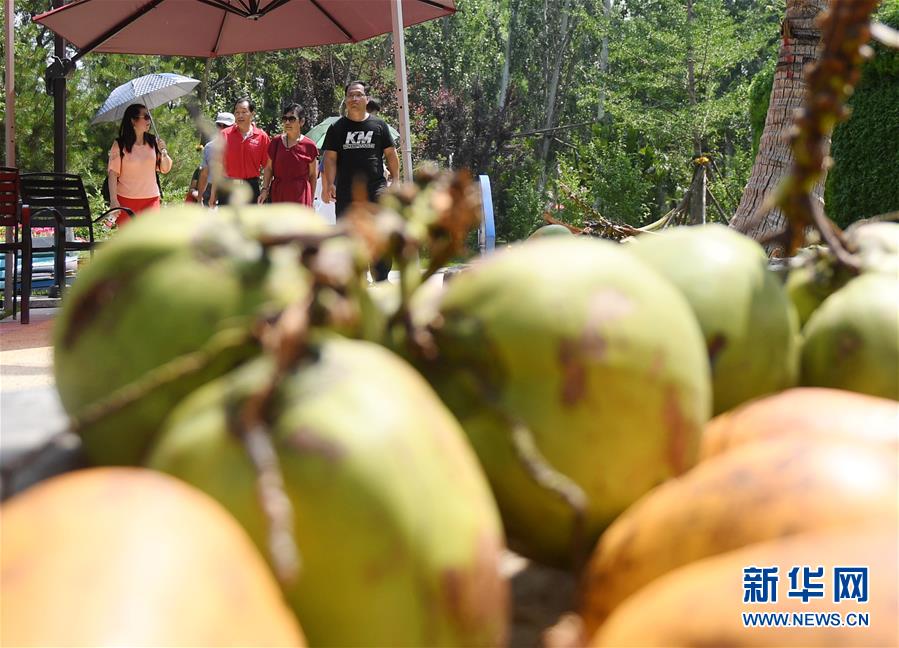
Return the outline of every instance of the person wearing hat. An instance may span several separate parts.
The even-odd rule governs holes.
[[[213,176],[218,177],[218,175],[211,172],[213,165],[222,165],[221,159],[216,159],[214,154],[221,151],[221,137],[219,136],[209,141],[203,148],[203,156],[200,168],[200,173],[197,187],[202,188],[202,204],[209,206],[212,186]],[[233,114],[229,112],[221,112],[216,115],[215,124],[220,134],[222,130],[231,126],[235,123],[235,118]]]

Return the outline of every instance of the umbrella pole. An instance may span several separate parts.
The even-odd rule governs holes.
[[[392,0],[393,34],[393,45],[400,127],[400,142],[403,166],[402,175],[405,182],[412,182],[411,138],[409,124],[408,95],[406,80],[405,47],[404,40],[402,5],[402,0]]]
[[[16,167],[15,142],[15,84],[14,29],[14,0],[4,0],[5,10],[5,47],[6,61],[5,84],[6,101],[5,138],[5,164],[9,167]]]
[[[15,146],[15,124],[14,53],[14,0],[4,0],[5,12],[5,42],[6,64],[5,76],[6,104],[5,133],[5,164],[9,167],[16,167]],[[9,309],[13,299],[15,258],[13,253],[9,252],[5,254],[4,287],[3,292],[4,308]],[[13,240],[14,227],[5,227],[5,241]]]
[[[152,114],[149,107],[147,107],[147,112],[151,117],[151,124],[154,134],[157,139],[159,138],[155,120],[152,116]],[[142,96],[142,101],[146,107],[146,99]]]

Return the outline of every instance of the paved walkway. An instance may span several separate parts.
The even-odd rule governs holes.
[[[52,385],[52,351],[51,340],[53,319],[59,309],[55,308],[31,309],[31,324],[21,325],[17,319],[7,318],[0,321],[0,392],[9,392]]]
[[[0,322],[0,470],[3,477],[1,494],[5,498],[39,480],[78,466],[77,440],[72,435],[54,436],[66,429],[67,422],[53,383],[51,336],[54,318],[58,312],[58,308],[37,308],[31,310],[31,324],[23,325],[9,317]],[[24,469],[14,469],[17,460],[25,454],[43,447],[44,451]],[[52,436],[55,440],[50,447],[43,446]]]

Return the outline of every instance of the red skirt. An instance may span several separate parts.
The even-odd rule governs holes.
[[[148,198],[130,198],[119,195],[117,196],[120,207],[131,209],[135,216],[141,212],[150,209],[159,208],[162,204],[159,196]],[[116,213],[116,224],[119,228],[132,219],[131,216],[121,210]]]
[[[298,203],[311,207],[313,206],[314,187],[311,186],[309,176],[300,176],[302,177],[288,179],[274,178],[270,188],[271,192],[271,203],[291,202]]]

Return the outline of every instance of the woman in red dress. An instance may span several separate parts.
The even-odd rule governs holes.
[[[293,202],[312,207],[315,187],[317,179],[317,167],[318,149],[312,140],[300,133],[305,121],[305,110],[299,105],[294,103],[287,106],[282,113],[282,118],[284,133],[277,137],[273,137],[268,149],[268,161],[263,172],[263,185],[258,202],[263,203]]]

